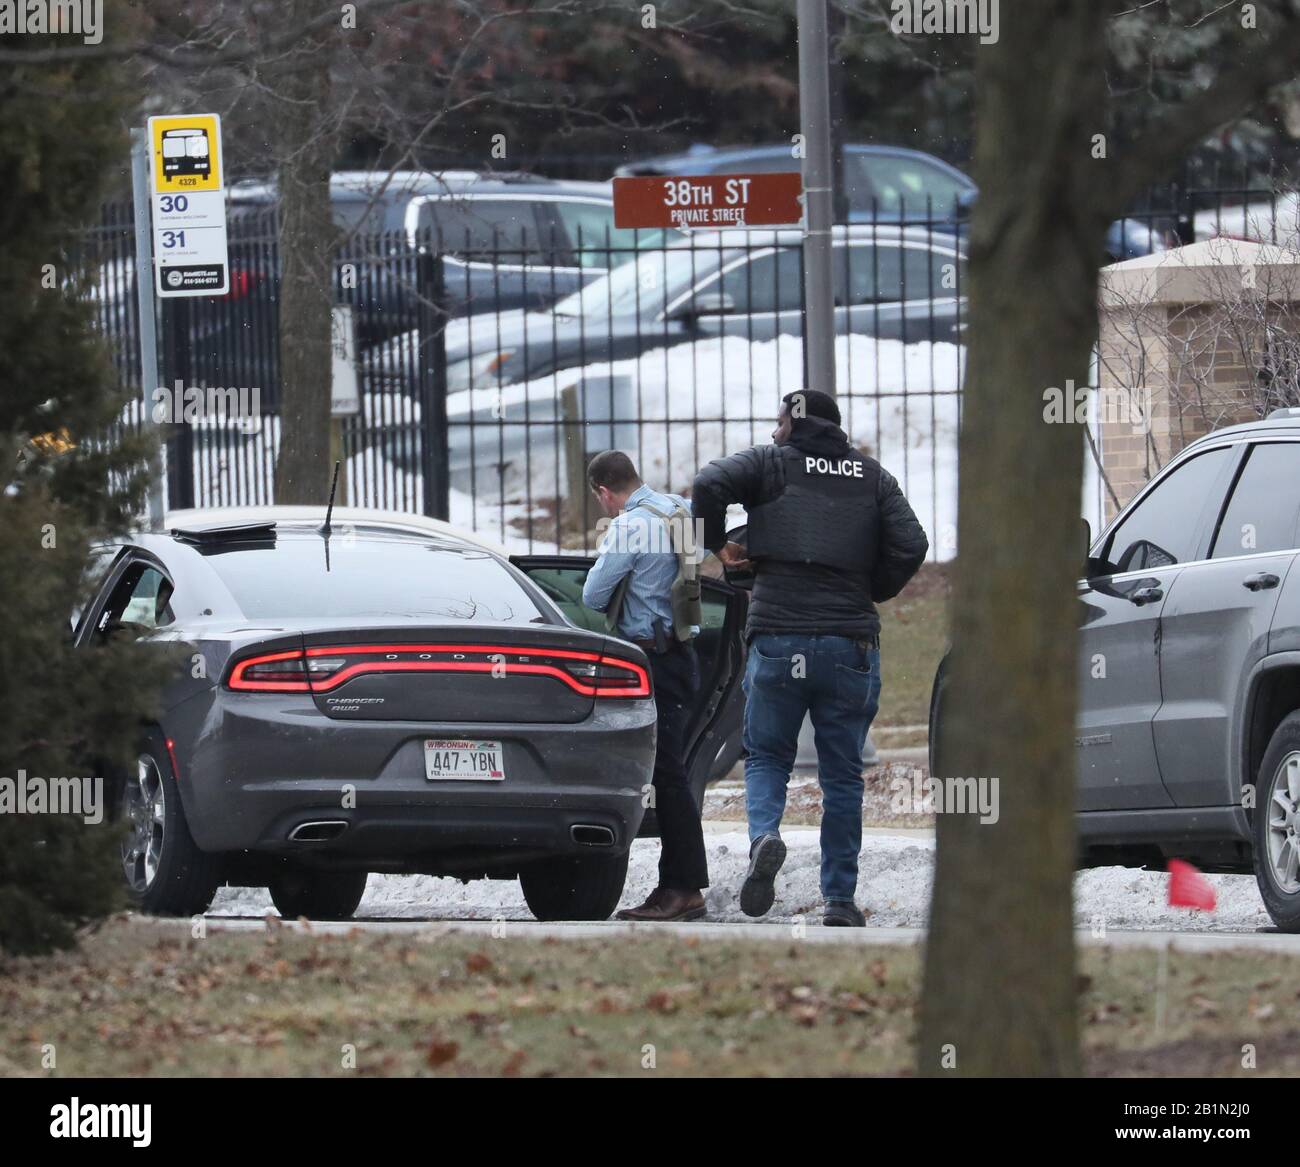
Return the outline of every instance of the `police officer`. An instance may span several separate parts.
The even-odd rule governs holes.
[[[826,926],[864,926],[865,918],[854,902],[861,837],[863,744],[878,706],[880,682],[877,602],[895,597],[926,558],[928,540],[893,476],[851,446],[841,427],[837,402],[827,394],[807,389],[784,397],[772,445],[757,447],[710,463],[697,476],[691,497],[703,544],[731,568],[753,564],[754,580],[746,631],[749,649],[744,685],[747,699],[743,732],[750,862],[740,895],[741,910],[752,917],[766,914],[775,899],[774,880],[787,854],[779,831],[800,728],[807,714],[813,722],[823,800],[821,835],[821,886]],[[749,514],[745,549],[725,539],[725,512],[735,502]]]
[[[698,808],[688,782],[685,760],[686,730],[699,686],[697,657],[690,638],[697,630],[674,601],[687,558],[694,554],[689,504],[683,498],[654,491],[642,482],[629,456],[612,449],[593,457],[588,469],[588,482],[605,514],[612,520],[601,542],[599,558],[589,574],[583,592],[584,606],[616,616],[618,634],[642,647],[650,660],[657,714],[657,734],[653,784],[661,844],[658,885],[641,906],[616,913],[620,919],[639,921],[682,921],[702,918],[706,910],[701,890],[708,885],[707,863]]]

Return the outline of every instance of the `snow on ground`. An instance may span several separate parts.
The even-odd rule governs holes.
[[[1075,883],[1075,919],[1080,928],[1176,930],[1181,931],[1249,931],[1270,924],[1252,876],[1210,876],[1219,900],[1214,914],[1166,907],[1167,875],[1119,868],[1105,868],[1079,873]],[[358,917],[395,919],[531,919],[517,882],[479,881],[468,883],[422,876],[372,875]],[[869,927],[924,927],[932,877],[933,839],[923,835],[870,834],[864,838],[856,901],[870,912]],[[777,882],[777,899],[767,921],[778,922],[812,912],[814,922],[820,918],[818,832],[812,828],[783,831],[790,852]],[[705,834],[712,884],[705,896],[710,920],[744,923],[736,898],[747,863],[748,842],[742,831]],[[658,841],[640,840],[634,843],[622,907],[640,903],[656,881]],[[275,912],[264,889],[226,889],[219,892],[210,914],[260,916]]]

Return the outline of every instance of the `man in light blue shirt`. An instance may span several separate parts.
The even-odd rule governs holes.
[[[679,506],[689,511],[689,504],[681,497],[654,491],[642,482],[629,456],[613,449],[595,456],[588,468],[588,482],[610,523],[598,548],[599,558],[588,575],[582,595],[585,607],[606,612],[624,580],[628,580],[617,622],[619,634],[644,649],[650,662],[658,718],[653,788],[661,841],[659,883],[642,906],[618,912],[620,919],[647,921],[694,920],[705,914],[702,889],[708,886],[707,864],[698,807],[689,785],[685,762],[686,733],[698,690],[698,665],[693,644],[674,635],[671,593],[679,568],[677,547],[666,519]],[[694,554],[695,540],[684,541],[686,552]]]

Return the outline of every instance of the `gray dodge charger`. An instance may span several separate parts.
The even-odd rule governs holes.
[[[139,907],[158,914],[201,914],[222,885],[266,886],[282,915],[330,919],[353,915],[371,871],[519,880],[529,907],[540,919],[604,919],[621,899],[631,840],[654,827],[642,804],[653,770],[655,714],[646,659],[638,647],[604,633],[602,620],[577,602],[590,558],[555,556],[508,561],[499,549],[431,519],[336,508],[328,537],[321,531],[325,508],[252,508],[171,514],[166,533],[142,534],[96,551],[99,585],[74,630],[84,652],[105,636],[136,635],[180,655],[182,665],[165,691],[158,723],[144,727],[135,773],[110,775],[124,829],[122,872]],[[708,581],[700,648],[706,689],[691,731],[691,776],[701,798],[705,781],[732,762],[738,715],[743,597],[719,581]]]

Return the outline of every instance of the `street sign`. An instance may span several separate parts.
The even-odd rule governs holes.
[[[331,336],[332,368],[331,401],[331,417],[340,417],[360,414],[361,407],[356,368],[355,333],[352,308],[348,306],[333,306],[332,311]]]
[[[180,115],[148,118],[148,135],[150,146],[150,194],[157,291],[160,297],[220,295],[229,291],[229,268],[226,229],[224,178],[219,115]]]
[[[776,173],[614,178],[615,225],[619,228],[710,228],[771,226],[798,224],[802,215],[800,172]]]

